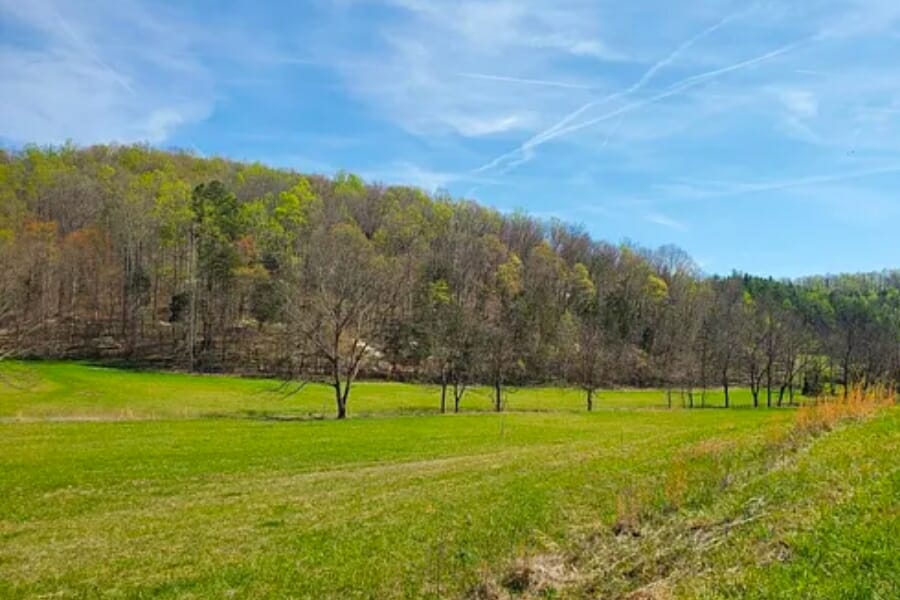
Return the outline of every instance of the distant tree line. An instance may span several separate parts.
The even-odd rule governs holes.
[[[507,386],[555,382],[581,387],[589,410],[601,388],[617,385],[656,386],[702,405],[710,388],[723,388],[727,406],[732,386],[749,386],[756,406],[790,403],[798,392],[809,394],[900,379],[900,272],[781,281],[741,275],[705,277],[686,253],[670,245],[654,250],[593,240],[582,228],[557,221],[543,222],[519,213],[506,215],[472,202],[427,194],[417,188],[368,184],[346,172],[330,178],[138,146],[60,147],[0,153],[0,356],[105,358],[198,371],[231,371],[327,381],[334,387],[337,413],[345,417],[353,381],[361,375],[440,383],[440,409],[457,411],[469,386],[490,385],[497,410],[502,410]]]

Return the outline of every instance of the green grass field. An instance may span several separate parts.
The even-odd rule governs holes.
[[[35,362],[6,365],[4,369],[19,386],[27,389],[27,394],[10,387],[0,387],[0,418],[24,420],[173,419],[208,417],[286,418],[299,419],[334,415],[335,410],[333,390],[328,386],[314,383],[303,386],[273,380],[214,376],[189,376],[171,373],[137,372],[76,363]],[[390,415],[439,413],[440,387],[386,382],[359,382],[354,384],[349,409],[352,416]],[[582,412],[585,408],[584,391],[567,388],[509,388],[504,401],[510,411],[559,412]],[[665,392],[657,390],[607,390],[595,395],[595,406],[599,408],[667,408]],[[461,406],[463,412],[493,411],[492,390],[472,387],[464,396]],[[748,389],[737,389],[732,391],[732,404],[737,407],[749,407],[752,402]],[[721,390],[708,390],[707,406],[723,406]],[[675,392],[672,403],[680,407],[682,398]],[[701,396],[698,392],[694,397],[699,406]]]
[[[793,410],[664,410],[664,395],[655,391],[603,392],[593,415],[583,412],[581,393],[559,389],[519,390],[509,396],[507,414],[491,414],[488,395],[475,392],[465,400],[466,414],[438,416],[436,387],[364,382],[354,390],[350,408],[352,420],[306,420],[333,412],[329,389],[312,385],[287,398],[273,381],[120,371],[70,363],[28,363],[3,366],[21,388],[0,387],[0,597],[229,598],[622,597],[641,589],[651,597],[897,598],[900,574],[900,414],[894,408],[865,423],[853,423],[803,443],[785,444],[793,419]]]

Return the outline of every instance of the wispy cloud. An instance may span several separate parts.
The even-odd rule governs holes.
[[[588,85],[566,82],[547,80],[520,78],[478,73],[458,73],[458,77],[481,80],[540,86],[588,90],[593,88]]]
[[[31,42],[17,45],[9,37],[0,56],[0,96],[17,99],[0,112],[0,134],[13,141],[61,142],[69,138],[82,142],[111,141],[165,141],[172,131],[185,123],[204,118],[211,112],[214,98],[209,79],[204,78],[200,64],[185,58],[184,41],[171,33],[179,28],[168,27],[157,15],[142,15],[138,22],[139,6],[127,1],[115,4],[103,1],[72,10],[72,6],[47,0],[36,0],[25,3],[2,0],[0,7],[8,30],[30,36]]]
[[[727,235],[769,226],[759,204],[792,206],[812,228],[855,219],[873,229],[888,214],[900,174],[900,68],[894,59],[900,49],[900,4],[895,0],[759,0],[752,5],[736,0],[681,2],[676,12],[663,0],[635,3],[588,0],[326,0],[268,3],[264,12],[250,3],[225,0],[217,12],[193,3],[109,0],[75,3],[59,0],[0,0],[0,140],[4,144],[63,142],[147,141],[161,145],[198,146],[209,152],[318,172],[347,168],[377,180],[465,194],[498,207],[521,207],[586,223],[593,233],[613,240],[629,236],[646,243],[677,236],[699,255],[714,255],[723,269],[738,265],[727,254]],[[713,217],[716,223],[714,235],[677,235],[699,228]],[[816,212],[796,203],[819,201]]]
[[[777,92],[781,101],[787,110],[795,116],[799,118],[811,118],[816,116],[818,112],[818,101],[815,94],[807,90],[793,89],[788,89]]]
[[[387,0],[386,4],[394,10],[381,23],[361,35],[359,45],[336,44],[327,28],[315,42],[323,58],[327,56],[351,93],[384,119],[420,137],[455,135],[476,138],[510,132],[530,132],[541,126],[549,109],[569,98],[586,98],[593,88],[604,85],[604,79],[591,72],[591,78],[575,77],[574,65],[621,63],[630,57],[604,40],[602,10],[583,0],[567,0],[553,5],[537,0],[487,2],[467,0],[451,4],[437,0]],[[355,14],[356,3],[339,8],[341,20]],[[471,127],[470,122],[506,125],[502,127]]]
[[[516,149],[499,156],[478,168],[475,172],[483,172],[496,167],[505,161],[519,154],[520,158],[513,166],[526,162],[534,155],[533,150],[544,142],[554,138],[558,132],[564,129],[573,121],[586,112],[596,107],[603,106],[615,100],[637,93],[647,85],[657,73],[675,61],[681,55],[700,41],[731,22],[743,17],[750,12],[745,10],[725,17],[706,29],[686,40],[663,58],[652,65],[634,84],[623,90],[605,96],[597,100],[592,100],[566,115],[553,125],[529,139]]]
[[[475,172],[484,172],[500,164],[505,160],[520,152],[527,153],[524,159],[530,158],[536,148],[558,138],[566,136],[615,118],[623,116],[645,107],[684,93],[730,73],[751,67],[776,58],[813,41],[818,38],[809,38],[783,46],[750,59],[717,69],[686,78],[676,83],[663,92],[640,100],[635,101],[596,117],[562,127],[558,127],[518,149],[504,155],[478,168]],[[520,164],[525,161],[520,160],[515,164]]]
[[[485,177],[474,177],[469,174],[438,170],[422,166],[412,162],[398,161],[379,168],[364,170],[361,175],[372,181],[398,185],[409,185],[421,188],[426,191],[433,192],[446,189],[451,183],[462,182],[485,184],[490,184],[495,182]]]
[[[717,198],[786,190],[832,183],[838,183],[900,173],[900,163],[891,164],[845,171],[808,175],[792,178],[767,180],[752,182],[709,180],[684,180],[676,182],[673,186],[659,186],[683,197],[702,198]]]
[[[688,230],[688,225],[681,221],[657,212],[652,212],[645,215],[645,220],[651,223],[670,229],[683,232]]]

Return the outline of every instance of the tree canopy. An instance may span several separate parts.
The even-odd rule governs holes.
[[[580,226],[499,212],[465,200],[429,195],[415,188],[367,183],[347,172],[332,178],[138,146],[65,146],[0,153],[0,356],[103,357],[184,369],[240,372],[322,379],[334,385],[338,413],[345,416],[352,382],[359,374],[440,382],[443,408],[450,388],[457,408],[468,386],[477,383],[493,386],[497,411],[503,409],[506,386],[562,381],[583,388],[590,408],[599,388],[615,385],[649,385],[686,391],[690,404],[710,386],[749,385],[758,404],[788,403],[797,389],[809,393],[900,378],[900,272],[812,277],[791,281],[742,275],[705,277],[685,252],[670,245],[654,250],[593,240]]]

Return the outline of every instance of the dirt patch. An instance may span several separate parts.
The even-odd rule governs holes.
[[[486,600],[533,599],[554,597],[558,590],[568,587],[577,580],[577,575],[572,565],[566,563],[561,553],[548,553],[519,559],[511,565],[498,577],[487,576],[472,589],[468,597],[473,600]]]

